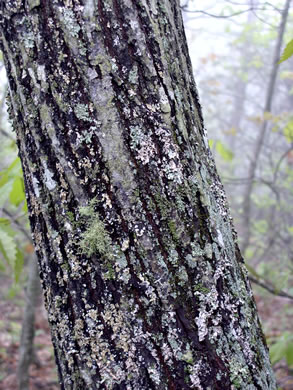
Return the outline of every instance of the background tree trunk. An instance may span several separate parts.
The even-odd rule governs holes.
[[[42,283],[62,389],[277,389],[243,261],[236,243],[223,189],[208,148],[196,89],[193,78],[178,2],[174,0],[146,1],[119,0],[75,1],[16,0],[8,2],[1,1],[1,41],[9,82],[11,111],[24,173],[32,233],[39,260]]]
[[[267,132],[268,122],[265,115],[271,112],[275,88],[279,66],[279,62],[281,55],[282,44],[291,0],[286,0],[282,14],[277,40],[274,52],[272,67],[263,113],[264,117],[260,130],[256,138],[254,150],[248,168],[248,183],[244,190],[243,199],[243,206],[242,204],[243,212],[242,222],[243,232],[243,236],[241,248],[243,255],[249,246],[251,234],[252,197],[253,187],[258,165],[260,159],[263,146],[267,136]]]
[[[40,285],[38,265],[36,257],[34,255],[29,259],[28,272],[28,277],[26,293],[26,302],[22,324],[22,328],[19,352],[18,375],[19,390],[29,390],[29,370],[30,366],[33,362],[38,363],[37,357],[35,354],[34,344],[35,330],[35,313],[40,293]]]

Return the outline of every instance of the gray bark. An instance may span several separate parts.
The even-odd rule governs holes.
[[[10,109],[23,166],[32,234],[39,260],[41,278],[59,373],[61,389],[277,389],[246,271],[237,243],[228,210],[225,195],[208,148],[201,112],[189,58],[179,5],[176,0],[156,0],[55,1],[35,0],[6,2],[1,0],[1,43],[10,86]]]
[[[251,226],[252,201],[251,197],[253,190],[253,185],[262,149],[267,133],[268,121],[264,120],[256,139],[252,157],[248,169],[248,175],[249,180],[244,192],[243,201],[243,219],[242,223],[243,229],[243,238],[241,248],[243,254],[249,246],[251,233],[250,224]],[[278,35],[274,52],[273,61],[266,98],[264,109],[264,114],[271,112],[276,82],[279,66],[278,62],[281,55],[282,44],[291,0],[286,0],[280,23]]]

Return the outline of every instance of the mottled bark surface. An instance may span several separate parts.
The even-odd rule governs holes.
[[[177,0],[52,0],[1,0],[1,41],[10,85],[10,107],[24,171],[32,232],[39,260],[42,282],[62,389],[276,389],[263,337],[243,262],[236,243],[223,190],[208,148]]]

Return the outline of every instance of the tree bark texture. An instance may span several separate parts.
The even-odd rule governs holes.
[[[25,0],[5,1],[1,0],[1,41],[9,82],[10,109],[23,166],[32,233],[39,260],[42,283],[62,389],[276,389],[275,383],[250,287],[231,223],[224,192],[208,147],[177,0]]]

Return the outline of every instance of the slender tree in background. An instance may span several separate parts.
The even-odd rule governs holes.
[[[256,138],[255,145],[248,169],[248,183],[244,190],[243,201],[243,215],[242,219],[243,231],[243,238],[241,248],[243,254],[249,246],[251,234],[251,209],[253,186],[256,173],[263,146],[267,135],[268,121],[265,119],[262,124],[259,132]],[[273,61],[264,108],[264,116],[271,112],[275,88],[279,66],[279,61],[281,56],[283,39],[291,0],[286,0],[282,14],[278,35],[274,52]]]
[[[34,347],[35,325],[35,313],[40,293],[40,282],[38,272],[38,265],[35,256],[30,257],[28,269],[28,277],[26,293],[26,303],[22,325],[21,339],[20,342],[20,354],[18,368],[18,372],[19,390],[29,390],[29,367],[33,362],[39,365],[35,352]]]
[[[9,104],[23,167],[32,233],[39,261],[41,278],[62,389],[276,389],[275,383],[244,264],[237,245],[223,190],[208,148],[177,0],[143,1],[122,0],[89,1],[1,0],[1,44],[9,81]]]

